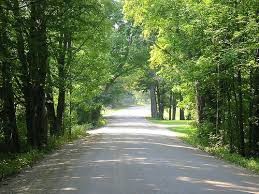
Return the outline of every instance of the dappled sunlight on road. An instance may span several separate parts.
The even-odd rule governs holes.
[[[108,126],[96,130],[92,130],[90,138],[72,143],[68,145],[63,149],[58,152],[53,154],[41,163],[21,174],[7,184],[0,188],[1,193],[20,193],[24,194],[47,193],[58,193],[62,194],[66,193],[93,194],[145,194],[210,194],[258,194],[259,190],[259,177],[221,161],[197,149],[185,144],[177,138],[177,135],[164,128],[158,128],[144,119],[143,112],[144,107],[132,107],[126,110],[116,112],[117,116],[112,116],[108,118],[109,122]]]

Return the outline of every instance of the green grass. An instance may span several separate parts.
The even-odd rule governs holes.
[[[186,135],[194,133],[196,129],[193,127],[191,127],[190,123],[194,122],[192,121],[180,120],[159,120],[150,118],[146,118],[153,123],[158,124],[163,124],[167,126],[170,130],[175,132],[180,133],[183,135]]]
[[[242,156],[235,153],[230,153],[227,147],[217,146],[205,146],[202,141],[202,140],[198,138],[196,133],[197,129],[191,125],[192,121],[180,121],[178,120],[174,121],[162,120],[157,120],[149,118],[146,118],[153,123],[158,124],[163,124],[165,125],[172,131],[180,133],[179,138],[186,142],[187,143],[192,145],[218,158],[241,167],[245,168],[254,172],[259,175],[259,158],[248,158],[242,157]]]
[[[24,153],[12,154],[0,154],[0,181],[8,176],[16,174],[26,167],[31,166],[36,162],[43,158],[45,155],[59,148],[63,145],[67,143],[71,142],[77,139],[86,137],[88,135],[86,130],[92,127],[89,125],[77,125],[72,128],[72,133],[70,137],[67,133],[61,137],[53,138],[49,138],[49,141],[47,146],[43,149],[42,150],[32,149]]]

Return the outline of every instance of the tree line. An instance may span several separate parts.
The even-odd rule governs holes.
[[[157,117],[157,110],[163,113],[163,101],[169,101],[170,114],[175,111],[175,98],[182,109],[187,110],[192,118],[196,118],[198,126],[198,136],[205,144],[223,146],[231,152],[235,152],[245,156],[256,156],[259,152],[259,51],[258,38],[259,4],[257,0],[241,0],[225,1],[221,0],[203,1],[165,0],[125,0],[124,13],[126,18],[142,29],[142,36],[150,43],[149,72],[145,76],[150,78],[140,80],[150,92],[153,97],[150,101],[159,101],[152,107],[153,117]],[[158,117],[163,119],[162,114]]]
[[[122,11],[122,5],[119,1],[71,0],[2,0],[0,4],[0,105],[0,152],[17,152],[24,151],[28,148],[42,149],[48,144],[51,137],[57,137],[71,134],[72,126],[78,124],[90,123],[97,126],[101,115],[101,110],[103,105],[111,103],[115,94],[110,89],[119,77],[128,74],[134,70],[139,63],[135,60],[140,53],[135,47],[142,42],[137,35],[137,31],[131,24],[124,21]]]

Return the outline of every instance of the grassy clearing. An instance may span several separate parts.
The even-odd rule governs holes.
[[[171,131],[177,132],[181,134],[179,137],[180,138],[184,141],[194,146],[219,158],[236,165],[250,170],[258,174],[259,174],[259,159],[257,158],[246,158],[234,153],[230,153],[228,149],[226,147],[218,146],[205,146],[202,141],[198,138],[197,133],[197,129],[191,125],[192,121],[181,121],[177,120],[175,121],[161,120],[157,120],[149,118],[148,119],[148,120],[156,124],[163,124],[167,126]]]
[[[31,166],[36,162],[43,158],[45,155],[59,148],[63,145],[67,143],[71,142],[77,139],[83,138],[87,136],[87,129],[91,128],[91,125],[77,125],[72,128],[72,133],[70,137],[67,133],[61,137],[54,138],[50,138],[48,144],[43,150],[39,150],[33,149],[28,151],[24,153],[12,154],[0,154],[0,181],[7,177],[8,176],[13,175],[19,173],[22,169],[26,167]]]

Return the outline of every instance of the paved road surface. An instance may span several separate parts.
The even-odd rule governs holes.
[[[50,193],[62,193],[99,194],[219,194],[223,193],[230,194],[259,193],[259,177],[238,168],[216,159],[203,152],[183,143],[177,139],[176,134],[165,129],[154,125],[147,122],[143,117],[149,113],[147,107],[133,107],[117,112],[109,118],[110,122],[108,126],[100,129],[91,131],[92,135],[90,140],[82,140],[66,146],[65,148],[57,153],[53,154],[37,165],[16,177],[8,181],[0,187],[0,193],[21,193],[25,194]]]

